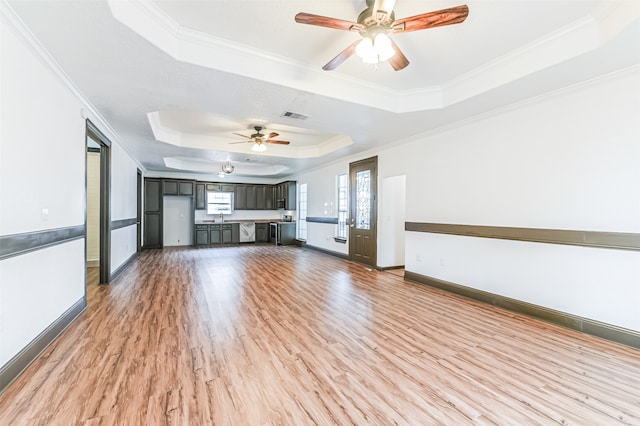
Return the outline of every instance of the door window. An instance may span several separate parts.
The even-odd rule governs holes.
[[[370,208],[371,186],[371,170],[365,170],[356,173],[356,227],[359,229],[370,229]]]

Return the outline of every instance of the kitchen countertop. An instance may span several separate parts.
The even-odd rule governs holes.
[[[230,220],[221,221],[215,220],[199,220],[195,221],[195,225],[210,224],[234,223],[267,223],[282,222],[281,219],[248,219],[236,220],[232,219]],[[290,222],[293,223],[295,222]]]

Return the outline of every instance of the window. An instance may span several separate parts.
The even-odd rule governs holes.
[[[307,223],[306,219],[307,215],[307,183],[298,184],[298,239],[306,241],[307,237]]]
[[[338,220],[337,237],[343,239],[347,239],[347,233],[348,225],[347,227],[348,209],[348,185],[347,174],[338,175],[338,192]]]
[[[207,214],[233,214],[233,192],[207,192]]]

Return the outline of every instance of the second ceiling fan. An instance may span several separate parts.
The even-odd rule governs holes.
[[[264,129],[262,126],[254,126],[256,133],[252,134],[251,136],[247,136],[239,133],[232,133],[250,140],[237,142],[232,142],[229,144],[248,143],[252,143],[254,144],[251,148],[252,151],[258,152],[262,152],[266,150],[266,144],[271,144],[288,145],[291,143],[288,141],[277,140],[271,139],[280,135],[275,132],[271,132],[267,135],[260,132]]]
[[[363,38],[354,42],[323,66],[323,70],[332,70],[336,68],[355,53],[362,58],[365,63],[376,63],[386,61],[397,71],[403,69],[409,65],[409,61],[392,39],[387,36],[391,33],[401,33],[460,23],[465,20],[469,12],[468,6],[464,5],[404,18],[396,20],[394,10],[395,0],[366,0],[367,9],[360,13],[356,23],[339,19],[306,13],[298,13],[295,17],[295,22],[342,30],[358,32]]]

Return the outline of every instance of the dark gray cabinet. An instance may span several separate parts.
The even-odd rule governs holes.
[[[196,245],[208,245],[209,243],[209,226],[207,225],[196,225],[195,230],[195,237]]]
[[[239,223],[233,223],[232,226],[232,240],[231,242],[235,244],[240,242],[240,227]]]
[[[246,187],[246,203],[245,205],[247,210],[255,210],[257,209],[256,190],[256,186],[254,185],[250,185]]]
[[[160,180],[145,179],[145,201],[144,212],[160,212],[162,209],[162,181]]]
[[[143,246],[145,249],[156,248],[162,248],[163,242],[163,237],[162,233],[163,225],[162,217],[163,191],[163,183],[161,179],[145,179],[144,210],[144,224],[143,235],[144,241]]]
[[[233,225],[231,224],[222,224],[220,225],[221,233],[221,242],[226,244],[231,243],[232,243],[233,239],[232,238],[232,229]]]
[[[296,210],[296,195],[297,190],[295,181],[287,181],[276,185],[276,200],[284,200],[284,210]]]
[[[275,209],[274,194],[274,187],[271,185],[261,185],[256,187],[256,210],[270,210]]]
[[[256,242],[269,242],[269,230],[270,224],[268,223],[256,223],[255,226],[255,236]]]
[[[276,209],[275,198],[275,190],[274,186],[270,185],[266,185],[265,187],[264,185],[264,195],[265,205],[264,209],[269,210],[271,210]]]
[[[166,195],[178,195],[178,182],[176,181],[169,181],[165,180],[163,183],[163,194]]]
[[[235,189],[234,210],[247,210],[247,187],[244,185],[236,185]]]
[[[270,239],[271,243],[278,245],[293,245],[295,241],[296,228],[294,222],[288,223],[281,222],[277,223],[270,223]]]
[[[210,182],[196,182],[193,188],[195,196],[195,210],[203,210],[207,208],[207,201],[206,203],[207,192],[230,192],[234,193],[234,210],[276,210],[277,206],[276,199],[286,199],[286,210],[294,210],[296,202],[295,197],[295,182],[291,181],[276,185],[226,184]],[[169,185],[168,189],[165,189],[165,195],[167,190],[174,190],[174,185]],[[189,191],[186,187],[184,191]],[[178,186],[178,192],[181,188]]]
[[[202,245],[239,243],[239,223],[216,223],[214,224],[195,224],[195,237],[196,245]]]
[[[162,248],[163,243],[162,236],[162,217],[161,213],[157,212],[158,213],[144,213],[144,243],[143,245],[145,249],[156,248]]]
[[[210,225],[209,228],[209,243],[212,244],[220,244],[222,241],[222,237],[221,230],[219,225]]]
[[[193,196],[194,192],[194,183],[192,182],[179,182],[178,191],[178,195],[185,196]]]
[[[195,210],[205,210],[207,206],[206,199],[206,185],[203,183],[195,183]]]
[[[190,181],[183,181],[167,180],[163,180],[163,195],[168,195],[193,196],[194,192],[194,182]]]

